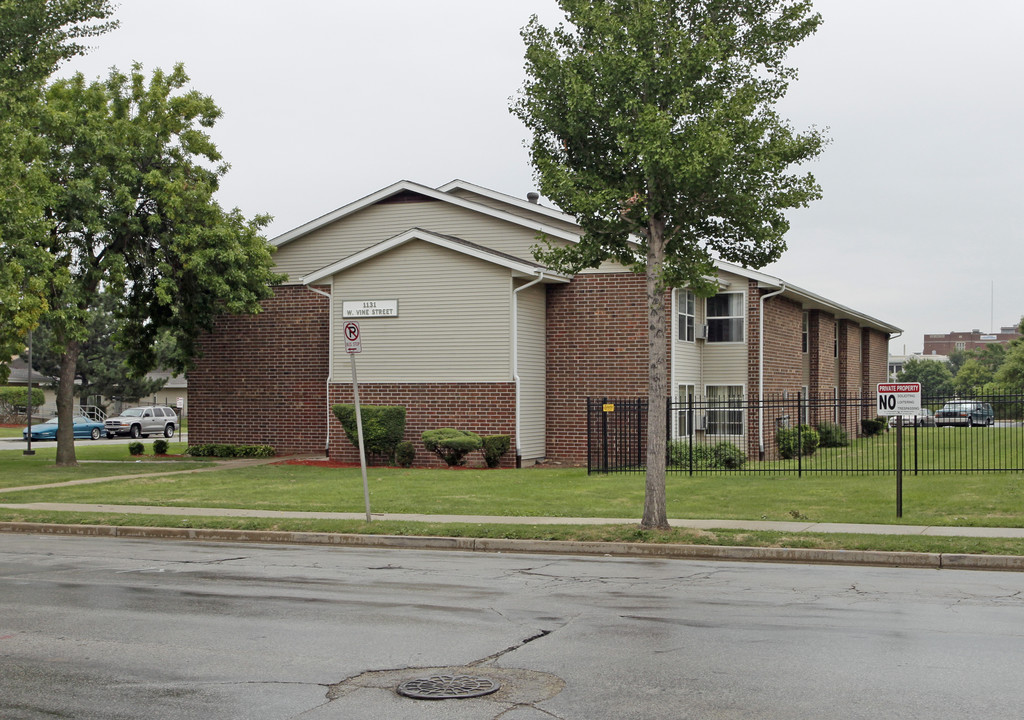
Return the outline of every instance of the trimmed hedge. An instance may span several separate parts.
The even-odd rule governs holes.
[[[138,456],[144,454],[144,447],[142,443],[137,441],[133,441],[128,444],[128,449],[129,453],[133,456]]]
[[[464,465],[466,456],[471,452],[480,449],[483,444],[481,437],[475,433],[449,428],[424,431],[421,436],[427,450],[436,454],[450,467]]]
[[[497,468],[500,464],[502,456],[511,448],[510,435],[489,435],[482,437],[482,451],[484,455],[485,462],[488,468]]]
[[[159,455],[166,455],[169,445],[168,441],[163,439],[158,439],[153,442],[153,450],[154,454]]]
[[[274,447],[267,445],[242,445],[220,444],[201,444],[187,447],[186,454],[195,457],[219,457],[224,458],[239,457],[262,458],[275,456]]]
[[[385,456],[390,463],[395,463],[397,446],[403,441],[406,421],[406,409],[402,406],[367,405],[360,404],[362,423],[363,437],[367,453]],[[341,423],[347,438],[358,449],[358,432],[354,404],[333,404],[332,412]]]

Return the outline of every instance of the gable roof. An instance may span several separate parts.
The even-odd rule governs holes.
[[[783,290],[782,296],[798,301],[805,310],[823,310],[836,316],[837,319],[847,319],[854,320],[860,325],[873,328],[886,333],[902,333],[903,329],[852,309],[792,284],[782,279],[716,259],[715,265],[720,270],[756,281],[759,286]]]
[[[572,242],[578,241],[580,235],[543,222],[543,216],[534,219],[504,211],[490,206],[464,199],[450,193],[438,190],[409,181],[403,180],[384,188],[302,225],[271,240],[271,245],[280,247],[325,226],[355,213],[372,205],[402,193],[414,193],[430,199],[444,202],[533,230],[540,233]],[[568,218],[571,223],[573,218],[557,212],[558,219]],[[509,196],[504,196],[509,200],[515,200]]]
[[[420,240],[456,252],[504,267],[523,277],[535,277],[542,273],[546,280],[568,283],[572,278],[570,276],[555,272],[538,263],[508,255],[453,236],[437,233],[420,228],[413,228],[335,262],[303,277],[301,283],[307,285],[312,284],[373,258],[414,240]]]
[[[574,225],[578,225],[575,217],[557,209],[539,204],[458,179],[454,179],[436,189],[445,193],[451,193],[457,190],[461,190],[484,197],[545,217]]]

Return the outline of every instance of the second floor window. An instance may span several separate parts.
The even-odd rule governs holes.
[[[744,338],[744,293],[720,293],[706,300],[706,316],[708,331],[708,342],[742,342]]]
[[[679,290],[677,302],[678,304],[678,340],[689,342],[694,342],[695,314],[695,297],[692,291],[686,290]]]

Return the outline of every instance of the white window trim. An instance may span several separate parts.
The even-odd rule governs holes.
[[[739,395],[741,403],[747,398],[746,386],[742,384],[706,384],[704,389],[705,411],[704,432],[707,437],[722,438],[744,438],[747,427],[747,409],[742,406],[738,408],[727,407],[719,409],[711,409],[708,405],[712,402],[710,388],[739,388]],[[709,429],[711,424],[708,415],[713,412],[740,412],[740,433],[711,433]]]
[[[712,298],[705,298],[704,318],[704,322],[708,327],[708,344],[712,346],[745,344],[748,332],[747,326],[748,322],[746,309],[747,305],[747,299],[746,292],[742,291],[719,291],[714,297],[721,295],[737,295],[741,296],[741,314],[734,316],[710,316],[708,311],[707,304]],[[711,335],[710,328],[713,320],[733,320],[738,319],[742,321],[741,337],[737,340],[719,341],[711,340]]]
[[[676,338],[678,342],[694,343],[696,339],[696,323],[697,315],[696,308],[697,306],[696,297],[692,291],[687,289],[676,289],[676,295],[675,320]],[[691,321],[690,329],[693,337],[689,338],[683,337],[681,330],[681,318],[688,317]],[[693,311],[691,315],[685,312],[688,305],[687,300],[692,298]]]

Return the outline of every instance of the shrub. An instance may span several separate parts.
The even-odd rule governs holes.
[[[402,441],[396,447],[396,463],[400,466],[406,468],[411,467],[414,461],[416,452],[413,443],[406,441]]]
[[[239,457],[272,457],[276,454],[273,446],[265,445],[241,445],[219,444],[202,444],[190,446],[185,453],[194,457],[218,457],[222,458]]]
[[[403,406],[361,405],[360,410],[365,448],[368,453],[385,456],[389,462],[395,462],[397,445],[404,440],[406,417],[406,410]],[[341,423],[347,438],[358,449],[358,431],[354,404],[337,404],[332,406],[332,411]]]
[[[873,419],[861,419],[861,425],[863,433],[867,438],[878,434],[887,429],[887,419],[884,417],[877,417]]]
[[[137,441],[133,441],[128,444],[128,449],[130,454],[134,456],[138,456],[144,454],[144,447],[142,443]]]
[[[712,461],[716,468],[727,469],[739,469],[746,461],[746,454],[738,447],[732,443],[727,441],[722,441],[711,447],[712,457]]]
[[[495,468],[499,466],[503,455],[510,449],[511,444],[509,435],[489,435],[482,437],[482,451],[484,455],[485,462],[488,468]]]
[[[823,422],[816,427],[820,438],[819,447],[825,448],[838,447],[846,447],[850,445],[850,440],[849,435],[843,427],[837,424],[827,422]]]
[[[802,424],[797,427],[779,429],[777,436],[779,452],[784,459],[794,459],[799,454],[806,456],[813,455],[820,443],[820,437],[817,431],[809,425]]]
[[[479,435],[468,431],[463,431],[452,428],[442,428],[434,430],[425,431],[422,435],[422,439],[427,450],[436,454],[449,466],[461,466],[465,464],[465,458],[469,453],[482,447],[482,440]]]
[[[20,422],[24,417],[25,413],[21,409],[27,407],[28,392],[26,387],[5,386],[0,388],[0,422]],[[34,408],[40,408],[45,401],[43,390],[37,387],[32,388],[32,403]]]
[[[154,454],[159,455],[166,455],[169,445],[168,441],[163,439],[158,439],[153,442],[153,450]]]
[[[692,446],[693,464],[693,470],[736,469],[742,466],[746,461],[746,454],[733,443],[723,441],[713,445],[696,443]],[[668,463],[671,467],[685,470],[690,468],[691,445],[688,440],[676,440],[669,443]]]

